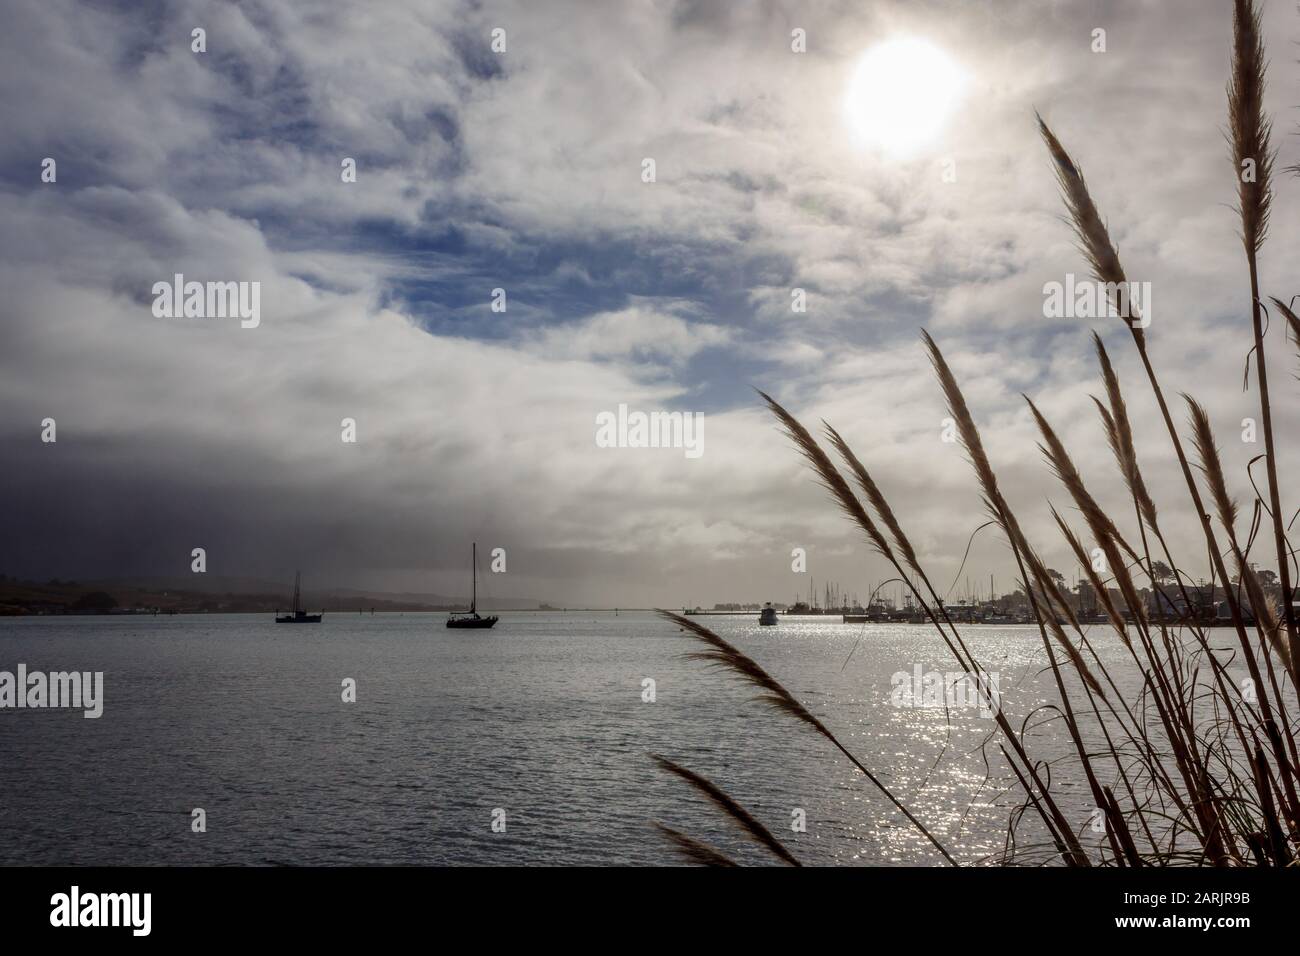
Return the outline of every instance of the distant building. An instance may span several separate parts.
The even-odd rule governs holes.
[[[1099,607],[1098,593],[1089,580],[1081,580],[1076,587],[1077,605],[1079,611],[1086,614],[1092,614],[1097,612]]]
[[[1166,585],[1149,593],[1147,604],[1150,615],[1154,618],[1160,616],[1174,620],[1196,619],[1200,620],[1213,619],[1217,616],[1218,601],[1223,598],[1223,591],[1212,584],[1194,585]]]

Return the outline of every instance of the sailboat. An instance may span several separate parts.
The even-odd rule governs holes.
[[[484,618],[478,614],[476,608],[477,572],[476,541],[472,548],[472,595],[470,607],[468,612],[453,612],[446,621],[447,628],[470,628],[485,629],[493,627],[498,622],[498,617],[490,615]]]
[[[276,623],[320,623],[322,619],[322,614],[310,615],[301,608],[300,572],[296,572],[293,596],[293,608],[291,614],[275,617]]]

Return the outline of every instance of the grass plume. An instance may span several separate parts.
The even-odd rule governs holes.
[[[1259,9],[1253,0],[1234,0],[1232,66],[1227,90],[1228,100],[1229,140],[1238,186],[1238,205],[1242,226],[1242,239],[1249,255],[1259,252],[1267,233],[1271,210],[1273,153],[1270,141],[1271,124],[1264,111],[1265,72],[1266,66]]]
[[[749,657],[709,629],[686,617],[661,609],[659,614],[689,633],[706,645],[708,649],[690,655],[693,659],[700,660],[729,671],[746,683],[761,690],[758,700],[803,722],[833,744],[930,842],[951,865],[957,865],[956,861],[945,847],[885,785],[846,748],[824,724],[795,699],[789,691]]]
[[[791,866],[801,866],[800,862],[777,840],[770,831],[741,805],[706,778],[660,755],[655,754],[650,756],[660,769],[684,780],[716,806],[758,844],[764,847],[779,859]]]
[[[1193,602],[1194,585],[1160,530],[1179,511],[1161,510],[1142,472],[1127,400],[1100,333],[1092,334],[1104,394],[1094,404],[1128,499],[1118,515],[1103,508],[1044,413],[1026,396],[1047,465],[1066,489],[1105,561],[1099,564],[1054,507],[1054,526],[1083,569],[1110,630],[1090,635],[1056,574],[1047,568],[1005,495],[959,382],[934,339],[922,330],[923,345],[984,503],[1008,543],[1057,694],[1044,709],[1059,714],[1073,751],[1047,760],[1030,752],[1024,726],[1016,730],[998,707],[995,744],[1024,799],[1007,820],[1007,861],[1016,862],[1017,830],[1027,818],[1041,822],[1052,857],[1070,866],[1292,866],[1300,855],[1300,722],[1294,718],[1300,656],[1290,581],[1291,552],[1284,533],[1266,368],[1257,261],[1271,222],[1273,157],[1270,122],[1263,106],[1266,67],[1259,9],[1254,0],[1234,0],[1227,131],[1250,281],[1253,342],[1269,485],[1242,511],[1223,465],[1207,409],[1185,394],[1193,462],[1166,399],[1140,316],[1132,315],[1128,329],[1184,482],[1179,490],[1200,529],[1213,597],[1220,589],[1235,647],[1209,637],[1212,623]],[[838,429],[823,421],[825,439],[843,464],[847,477],[794,414],[760,391],[776,421],[840,510],[899,575],[928,621],[962,667],[977,676],[986,673],[944,605],[869,465]],[[688,617],[660,612],[707,648],[690,656],[730,672],[758,690],[761,702],[809,726],[843,753],[952,864],[955,859],[912,812],[772,675],[730,643]],[[1035,113],[1075,240],[1093,278],[1106,284],[1111,307],[1127,278],[1115,244],[1080,168],[1042,116]],[[1054,779],[1076,794],[1088,794],[1105,819],[1104,833],[1085,844],[1054,796]],[[1274,601],[1249,555],[1265,513],[1273,528],[1281,605]],[[1140,685],[1135,700],[1125,699],[1098,649],[1102,640],[1117,640]],[[745,825],[740,807],[698,775],[658,758],[665,769],[691,782],[761,844],[763,833]],[[686,858],[711,865],[729,865],[717,851],[665,827],[665,834]],[[1274,296],[1272,302],[1300,347],[1300,315]],[[1243,544],[1236,527],[1250,510],[1255,515]],[[1246,670],[1252,692],[1247,694],[1232,667]]]

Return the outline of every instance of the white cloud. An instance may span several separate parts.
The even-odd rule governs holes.
[[[789,53],[790,14],[774,5],[448,3],[171,5],[157,22],[55,0],[17,4],[3,44],[6,191],[0,194],[1,435],[20,463],[7,477],[10,498],[91,508],[70,489],[103,486],[104,505],[67,533],[62,551],[147,564],[177,540],[229,530],[228,552],[286,562],[298,535],[344,576],[376,568],[404,587],[485,527],[518,548],[516,592],[564,601],[633,604],[790,596],[789,547],[812,546],[820,579],[885,576],[832,508],[745,390],[750,381],[773,391],[811,424],[826,417],[853,442],[942,576],[953,573],[980,513],[975,485],[955,448],[937,442],[943,408],[915,334],[921,324],[934,330],[968,392],[1007,490],[1052,561],[1066,562],[1049,525],[1045,499],[1066,500],[1040,463],[1020,390],[1042,404],[1106,504],[1126,508],[1087,394],[1098,390],[1086,323],[1043,319],[1042,284],[1082,270],[1031,115],[1038,105],[1080,160],[1132,277],[1153,281],[1157,307],[1149,343],[1170,395],[1187,388],[1210,407],[1240,495],[1253,448],[1233,438],[1255,397],[1240,393],[1249,301],[1221,132],[1229,18],[1223,10],[1187,11],[1174,37],[1160,7],[1139,4],[1108,13],[1110,53],[1087,51],[1092,13],[1068,6],[836,3],[798,11],[810,53]],[[900,165],[852,149],[838,99],[856,55],[891,29],[923,33],[954,53],[973,80],[961,112],[933,153]],[[152,319],[144,294],[172,273],[263,282],[260,330]],[[594,447],[594,415],[623,401],[649,408],[703,405],[705,457]],[[1121,370],[1153,487],[1182,525],[1174,545],[1200,555],[1176,468],[1124,330],[1102,328]],[[1297,158],[1288,127],[1293,12],[1277,3],[1267,9],[1281,166]],[[1296,184],[1280,179],[1274,228],[1261,260],[1264,293],[1291,296]],[[1295,356],[1274,326],[1272,364],[1285,465],[1296,465]],[[58,460],[29,445],[45,414],[60,419]],[[972,555],[1008,583],[1006,554],[990,537]],[[482,304],[499,281],[511,288],[510,315],[495,320]],[[498,59],[484,49],[492,25],[509,29],[509,54]],[[361,445],[342,447],[336,429],[345,414],[358,418]],[[127,527],[156,527],[159,538],[114,547]],[[38,159],[59,158],[59,184],[38,184]],[[189,52],[189,28],[208,27],[207,58]],[[790,287],[808,288],[809,312],[790,314]],[[341,157],[358,158],[358,183],[339,182]],[[657,159],[659,182],[639,182],[642,157]],[[956,160],[957,182],[941,179],[945,158]],[[28,541],[59,537],[33,522]]]

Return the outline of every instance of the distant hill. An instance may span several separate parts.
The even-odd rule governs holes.
[[[256,579],[197,574],[186,578],[129,578],[76,581],[54,579],[46,582],[22,581],[0,577],[0,614],[120,612],[141,607],[180,612],[263,612],[288,609],[292,596],[291,584]],[[305,587],[302,601],[310,610],[347,611],[373,608],[377,611],[437,611],[467,607],[468,597],[452,597],[430,593],[398,593],[338,587],[317,589]],[[536,609],[541,603],[534,599],[494,599],[484,608],[501,610]]]
[[[431,593],[411,592],[387,592],[339,588],[331,588],[318,592],[332,599],[346,603],[359,601],[363,604],[368,601],[375,600],[415,605],[425,605],[443,609],[468,607],[469,596],[451,597]],[[542,602],[531,598],[493,598],[483,606],[500,610],[530,610],[539,608]]]

